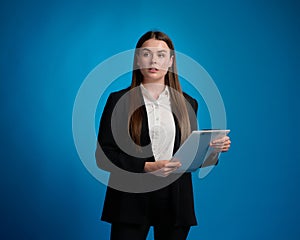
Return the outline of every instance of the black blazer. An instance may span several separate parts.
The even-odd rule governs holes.
[[[128,133],[127,120],[129,108],[128,102],[124,101],[119,104],[116,111],[114,110],[118,101],[131,89],[127,88],[117,92],[111,93],[106,104],[101,118],[98,136],[98,144],[96,152],[96,160],[98,167],[111,173],[104,204],[101,220],[112,223],[119,222],[137,224],[145,224],[149,223],[149,207],[151,203],[152,196],[159,194],[165,189],[170,196],[169,210],[172,216],[170,224],[180,226],[187,226],[196,225],[197,223],[194,211],[194,205],[191,173],[185,173],[162,190],[140,193],[135,193],[117,190],[111,185],[118,184],[122,184],[122,179],[119,175],[115,173],[111,163],[122,169],[134,173],[143,173],[145,162],[151,162],[155,161],[151,149],[145,150],[147,157],[137,156],[132,156],[123,151],[116,142],[114,138],[112,129],[115,129],[118,140],[125,144],[133,141],[128,141]],[[150,140],[146,110],[145,106],[141,106],[143,110],[144,114],[142,123],[141,146],[146,146],[150,144]],[[197,122],[194,116],[197,111],[198,106],[197,101],[186,94],[183,95],[193,108],[189,113],[192,131],[197,129]],[[175,116],[174,116],[176,131],[174,146],[174,152],[176,152],[180,146],[180,130]],[[150,174],[154,181],[163,181],[169,178],[156,177]],[[116,112],[118,112],[116,119],[116,125],[112,126],[111,120]],[[138,151],[136,146],[128,146],[133,151]],[[161,219],[154,219],[154,225]],[[103,152],[99,150],[101,146]]]

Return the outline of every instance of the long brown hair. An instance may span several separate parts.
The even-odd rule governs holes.
[[[134,58],[132,78],[131,87],[129,88],[133,89],[140,85],[143,80],[143,76],[137,64],[137,59],[138,49],[141,48],[144,42],[150,39],[160,40],[165,42],[171,50],[171,56],[173,56],[173,63],[165,76],[165,85],[170,86],[170,95],[171,107],[180,129],[181,143],[190,135],[191,129],[188,112],[185,101],[179,81],[177,71],[176,59],[174,46],[171,40],[165,33],[158,31],[149,31],[142,36],[138,41],[136,45]],[[132,138],[136,144],[140,145],[141,136],[142,120],[144,114],[143,109],[135,106],[140,106],[142,100],[140,95],[136,94],[132,94],[130,98],[130,105],[131,109],[137,109],[133,113],[129,115],[128,123],[129,127],[129,131]]]

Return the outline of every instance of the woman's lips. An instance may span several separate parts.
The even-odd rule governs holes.
[[[148,68],[148,71],[154,73],[159,71],[159,69],[155,68]]]

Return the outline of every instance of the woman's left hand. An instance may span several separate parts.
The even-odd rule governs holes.
[[[217,152],[227,152],[229,150],[231,143],[230,138],[227,136],[220,138],[212,141],[210,144],[210,146],[214,148]]]

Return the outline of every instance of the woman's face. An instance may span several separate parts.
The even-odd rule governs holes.
[[[149,39],[143,43],[142,47],[139,49],[137,57],[137,64],[143,76],[143,83],[159,83],[164,84],[164,78],[167,72],[168,72],[168,68],[172,66],[173,62],[173,56],[170,56],[170,50],[168,46],[164,41],[160,40],[153,39]]]

